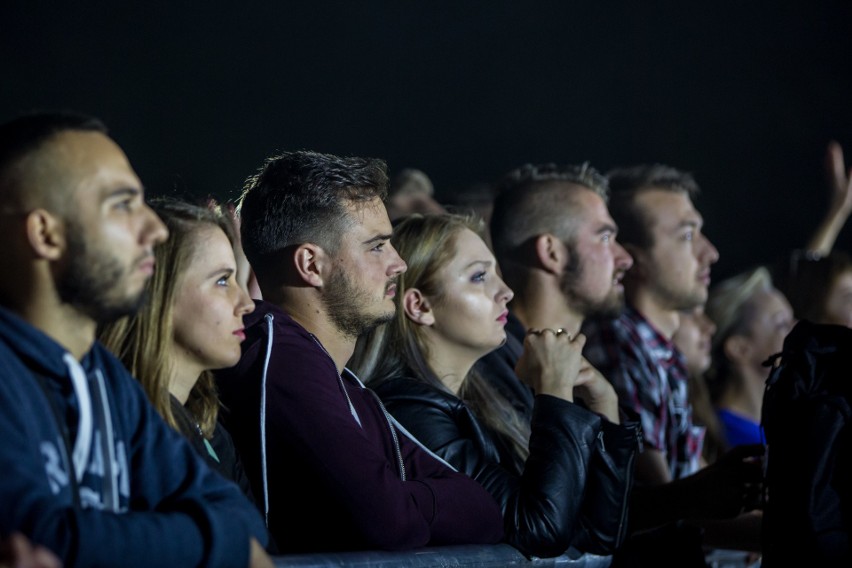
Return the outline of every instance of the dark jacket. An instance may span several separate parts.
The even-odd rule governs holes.
[[[80,363],[51,338],[7,310],[0,308],[0,468],[4,472],[0,485],[0,534],[18,531],[56,553],[67,566],[245,566],[249,558],[249,539],[253,536],[265,546],[266,533],[259,514],[234,485],[210,469],[180,434],[167,425],[149,402],[140,385],[106,349],[96,342]]]
[[[498,542],[502,536],[502,520],[496,502],[477,482],[453,470],[395,426],[376,395],[349,373],[338,374],[335,364],[317,339],[280,309],[266,302],[257,302],[257,309],[246,318],[246,336],[241,360],[235,368],[217,374],[222,400],[229,411],[223,416],[237,446],[257,498],[268,512],[268,526],[281,552],[349,550],[374,548],[409,549],[427,545]]]
[[[536,395],[531,417],[530,457],[520,469],[513,454],[500,438],[481,423],[466,404],[453,394],[414,378],[398,378],[385,381],[375,387],[388,409],[409,431],[440,456],[481,483],[500,503],[508,542],[526,554],[544,557],[561,555],[572,544],[587,552],[608,553],[621,542],[626,526],[626,502],[632,479],[632,462],[638,439],[636,425],[626,427],[612,424],[576,404],[548,395]],[[585,494],[600,496],[598,501],[583,498]]]
[[[195,450],[206,462],[212,469],[216,471],[226,479],[237,484],[251,503],[256,503],[250,483],[246,475],[239,455],[230,435],[218,419],[215,424],[212,436],[208,439],[202,432],[189,412],[175,397],[171,395],[170,400],[172,413],[181,433],[185,436]]]

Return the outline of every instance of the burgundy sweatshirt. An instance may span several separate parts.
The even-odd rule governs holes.
[[[502,537],[502,517],[496,502],[476,481],[450,468],[392,422],[378,398],[348,371],[339,376],[333,360],[313,335],[274,305],[259,300],[256,310],[246,318],[246,339],[239,365],[216,374],[225,408],[224,419],[242,457],[259,507],[266,513],[270,531],[281,553],[374,549],[401,550],[433,545],[497,543]]]

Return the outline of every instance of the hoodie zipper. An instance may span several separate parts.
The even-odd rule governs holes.
[[[373,392],[367,389],[376,399],[380,409],[381,409],[386,420],[393,442],[400,477],[402,481],[406,481],[407,477],[404,462],[402,458],[399,441],[391,419],[385,407]],[[350,407],[350,411],[358,424],[363,428],[359,417],[349,396],[341,375],[337,373],[338,380]],[[336,365],[333,359],[318,339],[313,334],[309,333],[314,342],[319,346],[336,368]]]

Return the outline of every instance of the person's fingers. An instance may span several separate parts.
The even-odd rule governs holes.
[[[845,166],[843,152],[841,145],[835,141],[831,141],[828,146],[828,150],[826,158],[826,167],[833,189],[838,190],[844,190],[848,177]]]

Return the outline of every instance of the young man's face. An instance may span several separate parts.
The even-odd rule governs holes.
[[[146,283],[154,269],[153,247],[167,238],[167,228],[145,203],[141,183],[121,150],[109,137],[97,132],[67,131],[49,141],[48,159],[54,160],[55,172],[63,178],[57,182],[67,188],[69,201],[64,216],[67,247],[56,269],[55,278],[59,295],[63,301],[74,306],[97,322],[104,323],[134,312],[141,304]]]
[[[341,332],[350,337],[357,337],[380,324],[391,320],[395,312],[396,279],[408,268],[390,242],[392,228],[385,207],[379,198],[375,198],[370,202],[346,205],[353,224],[343,235],[327,282],[323,288],[323,300],[329,315]]]
[[[632,265],[632,259],[625,249],[616,241],[617,229],[602,198],[591,190],[579,190],[574,197],[577,221],[577,225],[572,244],[568,246],[569,254],[574,256],[575,268],[568,272],[563,273],[561,287],[572,308],[584,317],[594,315],[615,315],[623,308],[624,294],[621,280],[625,273]]]
[[[641,191],[635,198],[637,206],[641,211],[652,238],[651,249],[638,251],[634,256],[643,276],[642,286],[646,286],[660,308],[671,310],[690,310],[706,302],[710,280],[710,266],[720,258],[718,252],[711,242],[701,232],[703,220],[686,193],[659,189]]]

